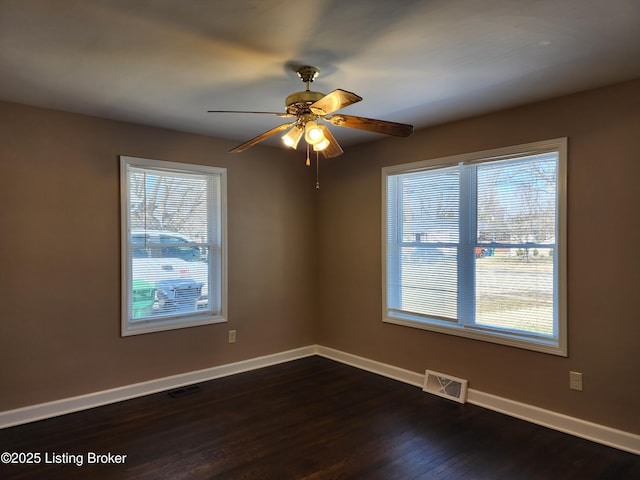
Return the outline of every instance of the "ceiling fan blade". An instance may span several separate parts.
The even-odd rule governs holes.
[[[235,147],[228,152],[232,153],[237,153],[241,152],[258,143],[282,131],[295,125],[296,121],[284,124],[275,127],[268,131],[261,134],[242,144]]]
[[[337,114],[329,117],[322,117],[327,121],[336,126],[359,129],[390,135],[405,137],[413,133],[413,125],[399,123],[348,115]]]
[[[218,110],[208,110],[207,113],[237,113],[260,114],[264,114],[275,115],[281,117],[294,117],[295,115],[283,112],[277,112],[255,111],[240,111]]]
[[[323,115],[331,113],[354,103],[361,101],[361,97],[351,92],[340,89],[336,89],[310,105],[310,108],[312,112],[318,115]]]
[[[342,149],[329,129],[325,127],[323,130],[326,139],[330,142],[328,146],[323,150],[321,152],[325,158],[331,158],[336,157],[344,153]]]

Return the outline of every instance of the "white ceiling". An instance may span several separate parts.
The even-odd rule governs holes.
[[[284,111],[285,96],[305,88],[291,66],[310,63],[322,71],[311,89],[326,93],[338,87],[359,94],[365,100],[347,108],[343,113],[413,124],[416,128],[640,77],[640,0],[235,0],[0,0],[0,99],[232,139],[240,143],[283,122],[276,116],[205,113],[209,109]],[[332,126],[334,135],[343,146],[376,139],[381,135]],[[275,145],[276,137],[264,143]]]

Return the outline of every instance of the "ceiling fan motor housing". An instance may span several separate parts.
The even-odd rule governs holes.
[[[324,93],[307,90],[305,91],[297,92],[290,95],[286,98],[285,104],[287,113],[296,115],[299,113],[308,113],[304,110],[309,110],[309,106],[325,96]]]

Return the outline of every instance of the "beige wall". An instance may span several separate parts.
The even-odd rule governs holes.
[[[391,139],[349,148],[343,156],[323,163],[321,190],[315,191],[312,169],[305,169],[299,156],[279,149],[256,147],[238,156],[223,153],[234,144],[194,135],[9,104],[0,104],[0,333],[0,411],[195,370],[316,343],[415,371],[431,368],[469,379],[471,388],[640,434],[639,398],[640,282],[640,220],[638,135],[640,131],[640,80],[615,86],[423,130],[406,139]],[[542,140],[569,136],[569,358],[560,357],[384,323],[381,319],[381,166]],[[118,158],[120,154],[221,166],[229,168],[229,323],[123,338],[119,337],[119,209]],[[584,392],[568,390],[568,370],[584,372]],[[227,329],[238,330],[238,344],[226,344]]]
[[[233,144],[199,136],[0,102],[0,411],[97,391],[314,344],[315,286],[316,270],[314,177],[302,159],[280,149],[262,148],[235,155],[225,153]],[[119,329],[120,291],[119,154],[228,167],[229,323],[121,338]],[[227,344],[227,330],[237,329],[238,343]]]
[[[468,379],[472,388],[635,433],[640,433],[638,402],[640,395],[640,306],[640,154],[640,81],[637,81],[419,131],[407,139],[392,139],[347,149],[345,156],[333,160],[325,170],[319,208],[321,313],[318,343],[420,373],[428,368]],[[568,304],[569,358],[559,357],[381,322],[381,167],[390,165],[568,136],[569,140],[568,195]],[[584,373],[584,392],[569,391],[568,380],[570,369]]]

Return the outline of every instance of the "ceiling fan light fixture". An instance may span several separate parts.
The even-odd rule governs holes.
[[[313,145],[313,150],[317,152],[319,151],[323,151],[324,150],[329,146],[330,142],[327,138],[323,138],[321,141]]]
[[[287,132],[282,138],[285,145],[293,149],[296,149],[299,142],[302,137],[303,133],[302,127],[296,125]]]
[[[318,125],[315,121],[312,120],[305,123],[305,141],[310,144],[314,145],[326,139],[323,132],[322,127]]]

